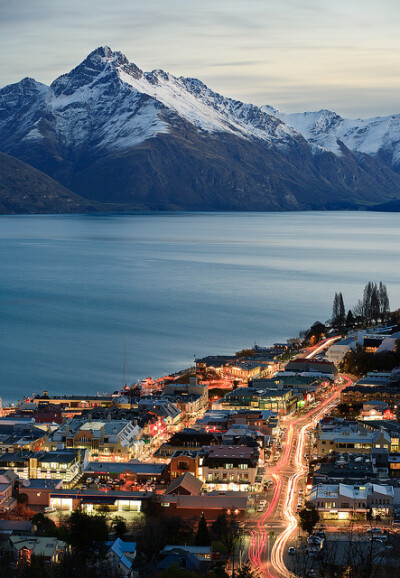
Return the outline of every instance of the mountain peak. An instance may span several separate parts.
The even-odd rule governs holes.
[[[109,62],[114,62],[121,65],[125,64],[129,64],[127,57],[120,51],[114,51],[108,46],[100,46],[90,53],[84,62],[88,61],[93,62],[97,62],[105,60]]]
[[[68,73],[61,76],[52,83],[51,87],[56,97],[62,94],[67,95],[71,95],[77,90],[85,86],[91,85],[96,82],[102,75],[104,83],[108,79],[109,82],[120,82],[116,73],[117,69],[122,69],[134,76],[142,76],[142,71],[132,63],[130,63],[125,55],[118,51],[114,53],[109,46],[101,46],[93,51],[76,67]]]
[[[0,91],[0,93],[13,94],[33,95],[47,88],[47,86],[37,81],[33,78],[29,77],[26,77],[17,83],[12,84],[2,88]]]

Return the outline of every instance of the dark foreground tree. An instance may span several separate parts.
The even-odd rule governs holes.
[[[199,521],[199,522],[195,539],[195,546],[209,546],[211,543],[210,535],[206,521],[203,512]]]
[[[127,526],[125,520],[121,517],[119,516],[114,518],[113,523],[113,528],[117,536],[117,537],[122,538],[127,532]]]
[[[97,515],[93,516],[79,510],[75,510],[71,515],[68,522],[69,532],[69,541],[74,550],[75,551],[83,555],[87,555],[88,553],[97,543],[106,541],[108,538],[108,529],[105,517],[101,515]]]
[[[353,314],[351,310],[349,310],[347,314],[346,321],[346,327],[349,328],[353,328],[355,324],[355,319]]]
[[[317,510],[313,504],[309,502],[305,502],[305,506],[299,513],[299,519],[298,524],[302,530],[310,534],[312,533],[317,523],[319,522],[320,518],[319,514]]]

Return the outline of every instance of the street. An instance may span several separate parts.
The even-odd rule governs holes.
[[[249,559],[254,567],[259,571],[260,575],[268,578],[295,577],[287,568],[284,559],[288,547],[288,543],[297,528],[296,510],[300,480],[305,476],[308,470],[305,458],[307,440],[306,436],[308,431],[315,427],[317,421],[321,419],[339,403],[341,390],[352,382],[349,378],[342,376],[343,383],[339,386],[318,406],[300,417],[296,416],[287,417],[284,423],[286,430],[282,446],[283,452],[280,459],[276,464],[266,468],[266,476],[274,480],[274,485],[271,500],[266,510],[257,520],[255,525],[250,531],[251,537],[248,552]]]

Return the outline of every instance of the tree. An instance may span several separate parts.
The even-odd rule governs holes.
[[[339,315],[339,297],[337,293],[335,292],[332,309],[332,325],[335,326],[336,326]]]
[[[302,530],[310,534],[313,532],[314,528],[320,519],[319,514],[315,506],[311,502],[306,502],[304,507],[299,513],[299,519],[298,524]]]
[[[211,543],[210,535],[206,521],[203,512],[199,521],[199,522],[195,538],[195,546],[209,546]]]
[[[364,301],[360,299],[359,299],[356,305],[353,307],[352,312],[354,316],[357,319],[361,319],[364,323],[365,319],[364,302]]]
[[[363,305],[364,319],[367,323],[371,321],[372,317],[371,312],[371,298],[372,294],[373,284],[372,282],[368,282],[365,286],[364,288],[363,297]]]
[[[32,518],[31,522],[35,525],[37,529],[35,533],[37,536],[41,536],[58,537],[58,530],[55,522],[48,517],[43,515],[43,513],[38,513]]]
[[[377,322],[380,316],[380,303],[378,291],[378,288],[376,284],[372,284],[371,294],[370,305],[370,313],[371,319]]]
[[[347,314],[346,321],[346,327],[349,328],[353,328],[355,324],[355,319],[353,314],[351,310],[349,310]]]
[[[338,323],[340,327],[343,327],[345,323],[345,317],[346,319],[345,311],[345,307],[342,293],[339,293],[338,299],[339,303],[338,318]]]
[[[127,531],[127,526],[123,518],[119,516],[114,518],[113,523],[113,527],[117,537],[122,538]]]
[[[108,536],[108,529],[105,517],[100,515],[92,516],[85,513],[79,510],[75,510],[71,515],[68,522],[69,532],[69,540],[73,549],[85,556],[91,550],[96,542],[102,542],[107,540]]]
[[[227,552],[229,553],[233,551],[233,547],[235,542],[239,536],[240,532],[240,528],[234,512],[234,508],[231,508],[227,515],[226,513],[220,514],[216,520],[212,525],[211,530],[214,539],[222,542],[226,548]]]
[[[244,349],[235,353],[235,356],[238,357],[250,357],[254,356],[255,353],[253,348],[248,348],[250,349]]]
[[[302,344],[302,340],[298,337],[294,338],[289,338],[287,339],[287,343],[290,349],[298,350],[301,346]]]
[[[382,280],[379,285],[378,295],[379,297],[379,304],[381,321],[383,322],[386,321],[390,308],[389,303],[389,297],[388,297],[386,285],[382,283]]]
[[[321,339],[325,337],[326,330],[326,326],[322,323],[318,321],[316,321],[306,333],[306,337],[310,342],[313,341],[317,342],[321,340]]]

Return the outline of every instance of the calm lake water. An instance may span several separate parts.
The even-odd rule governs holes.
[[[263,345],[284,341],[317,320],[329,319],[335,291],[342,291],[347,309],[356,303],[368,279],[387,283],[392,308],[400,306],[400,231],[398,214],[339,212],[298,213],[187,213],[45,216],[0,216],[0,307],[1,323],[0,346],[0,395],[7,401],[47,389],[50,394],[108,392],[123,385],[124,342],[127,348],[127,374],[129,382],[151,375],[155,377],[192,365],[193,356],[232,352],[255,343]]]

